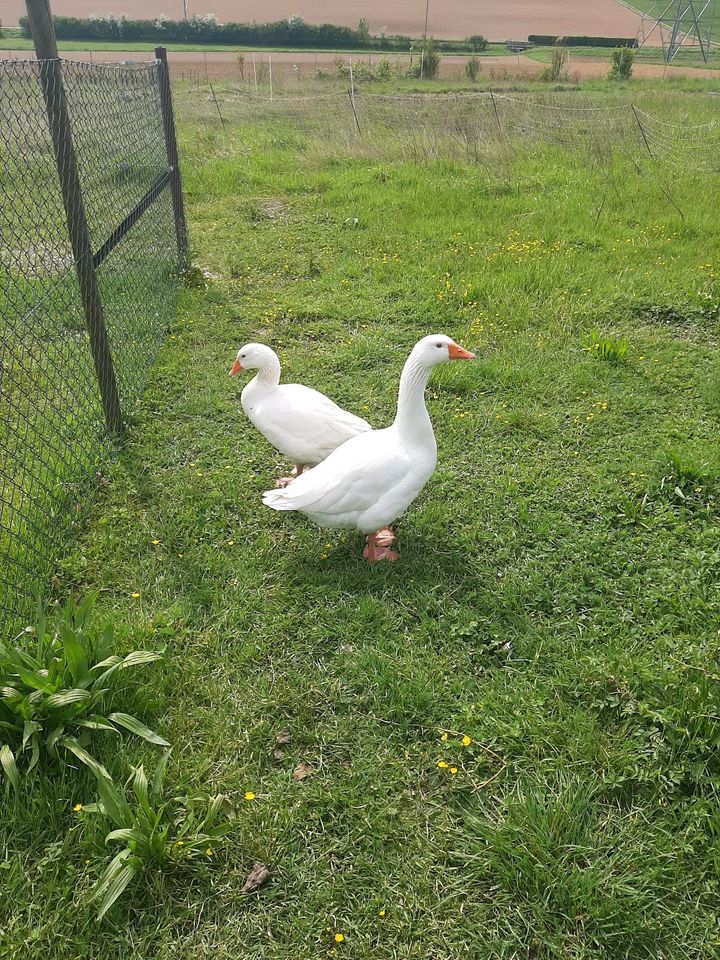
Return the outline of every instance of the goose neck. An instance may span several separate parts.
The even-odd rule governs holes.
[[[252,382],[255,386],[265,390],[273,389],[278,386],[280,379],[281,369],[279,361],[277,357],[268,357],[258,369],[256,376]]]
[[[420,439],[432,433],[432,425],[425,405],[424,394],[431,370],[428,366],[419,362],[411,355],[404,366],[400,381],[397,412],[395,420],[395,427],[410,438]]]

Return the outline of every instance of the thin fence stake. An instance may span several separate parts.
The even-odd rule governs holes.
[[[255,52],[253,51],[252,55],[253,65],[254,87],[255,95],[257,95],[257,70],[256,65]]]
[[[205,74],[206,82],[209,82],[208,70],[207,59],[207,52],[203,51],[204,58]]]
[[[350,93],[350,101],[356,127],[358,134],[361,132],[357,114],[355,100],[354,84],[352,60],[350,57],[349,62],[350,88],[349,95]]]
[[[652,151],[643,127],[638,113],[634,104],[630,104],[646,148],[649,155],[654,162],[656,159]],[[677,211],[680,215],[681,219],[685,219],[683,211],[672,197],[662,179],[660,179],[661,188],[666,198]]]
[[[63,81],[61,62],[59,58],[49,0],[25,0],[39,68],[40,82],[47,112],[55,159],[86,325],[107,428],[109,434],[118,435],[122,433],[123,424],[118,390],[94,261]]]
[[[270,102],[273,102],[273,89],[272,66],[272,61],[271,54],[268,52],[269,73],[270,93]]]
[[[221,112],[219,104],[213,87],[210,82],[210,87],[211,91],[217,110],[221,123],[224,132],[225,126],[225,122]]]
[[[645,132],[636,109],[634,104],[631,104],[631,108],[632,110],[643,140],[648,153],[653,160],[655,159],[646,136]]]
[[[183,199],[172,99],[166,48],[159,45],[155,50],[159,71],[159,88],[167,156],[171,174],[170,183],[173,207],[176,237],[181,270],[186,268],[188,259],[188,238]]]
[[[490,94],[495,116],[499,134],[502,138],[502,129],[494,93],[491,90]]]

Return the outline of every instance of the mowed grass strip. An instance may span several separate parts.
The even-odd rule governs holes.
[[[482,161],[400,159],[394,144],[368,158],[314,137],[298,122],[230,123],[222,134],[208,111],[180,121],[194,261],[207,275],[182,295],[181,311],[136,411],[130,439],[98,491],[89,526],[56,571],[56,593],[101,590],[100,608],[132,646],[166,644],[165,663],[132,708],[176,746],[167,778],[179,789],[229,792],[238,806],[227,861],[185,886],[178,880],[143,888],[99,927],[86,900],[95,875],[72,805],[92,798],[90,778],[39,779],[17,804],[6,798],[0,827],[0,953],[13,958],[374,957],[705,958],[717,950],[718,525],[720,380],[717,358],[717,181],[672,180],[673,207],[657,183],[658,169],[620,154],[604,168],[582,154],[551,147],[484,154]],[[240,344],[261,339],[278,349],[287,380],[312,384],[377,426],[394,415],[399,372],[418,337],[441,330],[478,354],[477,362],[439,369],[427,393],[439,445],[439,469],[397,528],[400,563],[370,568],[362,559],[359,534],[318,530],[301,517],[263,510],[259,497],[286,466],[244,419],[229,368]],[[273,876],[257,895],[241,895],[242,881],[258,860]],[[136,744],[97,754],[116,771],[142,758]],[[671,120],[683,117],[685,93],[665,100]]]

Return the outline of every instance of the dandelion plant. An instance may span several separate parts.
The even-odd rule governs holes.
[[[13,643],[0,642],[0,765],[8,784],[18,791],[21,777],[40,764],[62,764],[74,757],[102,777],[109,778],[107,771],[88,751],[92,738],[100,732],[119,734],[125,729],[158,746],[168,746],[167,742],[135,717],[118,710],[113,685],[114,675],[129,668],[146,665],[162,658],[160,653],[143,650],[134,651],[123,656],[113,652],[114,636],[112,624],[99,631],[90,626],[95,597],[91,596],[79,606],[70,601],[54,619],[49,620],[39,604],[35,624]]]
[[[163,798],[163,779],[169,755],[169,750],[161,758],[151,779],[146,776],[143,766],[135,767],[123,788],[97,774],[99,802],[76,808],[87,814],[101,816],[107,826],[114,826],[105,837],[105,844],[121,842],[124,846],[112,859],[97,881],[91,896],[92,901],[100,903],[98,919],[102,918],[122,895],[132,881],[146,871],[166,872],[178,867],[211,861],[229,826],[230,804],[224,795]]]

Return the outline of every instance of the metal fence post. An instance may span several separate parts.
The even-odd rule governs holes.
[[[159,86],[167,155],[171,174],[170,184],[173,206],[176,236],[181,269],[186,269],[188,257],[188,239],[178,155],[169,72],[166,49],[160,46],[155,49],[155,56],[159,63]]]
[[[25,0],[37,59],[39,63],[39,76],[47,113],[61,192],[76,270],[86,325],[108,431],[113,434],[122,433],[122,418],[116,379],[93,258],[90,234],[87,222],[63,81],[51,13],[48,0]]]

